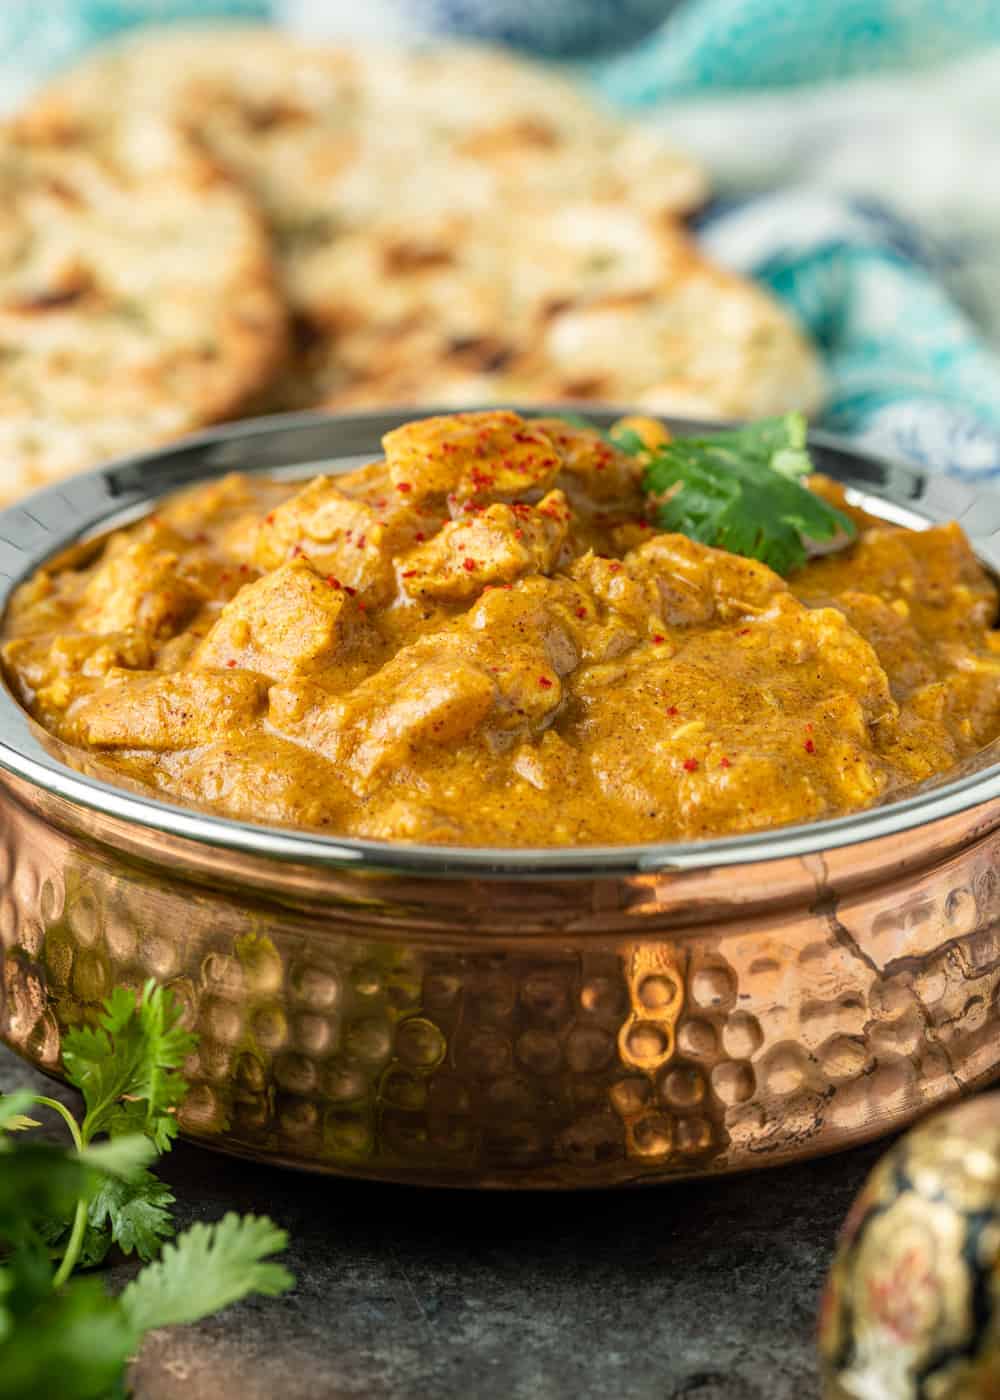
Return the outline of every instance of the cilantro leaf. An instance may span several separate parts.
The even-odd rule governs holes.
[[[149,1328],[196,1320],[252,1292],[279,1295],[294,1282],[285,1269],[267,1258],[286,1244],[286,1235],[264,1217],[227,1215],[217,1225],[197,1225],[165,1249],[162,1242],[173,1234],[173,1193],[147,1169],[177,1130],[173,1113],[187,1090],[179,1068],[195,1041],[180,1028],[180,1011],[169,994],[148,983],[139,996],[119,988],[108,1001],[97,1028],[70,1032],[63,1045],[68,1076],[83,1092],[87,1112],[81,1124],[58,1099],[23,1092],[0,1097],[0,1245],[10,1251],[0,1271],[0,1400],[23,1400],[29,1396],[58,1396],[62,1400],[125,1400],[125,1365]],[[98,1281],[73,1278],[73,1271],[102,1263],[113,1243],[149,1262],[118,1299],[108,1297]],[[13,1133],[38,1125],[23,1112],[34,1102],[60,1114],[72,1140],[72,1148],[14,1138]]]
[[[136,1253],[146,1263],[158,1255],[164,1241],[175,1234],[171,1210],[175,1198],[169,1187],[150,1172],[144,1172],[129,1181],[109,1179],[102,1184],[91,1201],[88,1210],[88,1235],[92,1232],[105,1242],[105,1254],[112,1241],[126,1254]],[[88,1250],[85,1236],[84,1256]]]
[[[61,1400],[104,1400],[119,1380],[136,1343],[136,1335],[118,1300],[109,1297],[98,1280],[76,1280],[58,1292],[51,1288],[51,1270],[44,1250],[19,1249],[8,1267],[0,1269],[0,1400],[23,1400],[27,1397],[57,1397]]]
[[[611,439],[622,451],[646,457],[644,488],[656,498],[656,522],[664,529],[680,532],[697,541],[765,562],[778,573],[786,574],[806,562],[806,540],[823,541],[856,534],[852,520],[802,484],[800,478],[813,470],[807,444],[807,424],[802,414],[792,414],[701,437],[680,437],[648,450],[633,432],[622,432]]]
[[[0,1241],[16,1244],[34,1232],[38,1222],[49,1220],[66,1221],[73,1213],[79,1200],[89,1200],[98,1183],[98,1175],[74,1154],[58,1146],[46,1143],[20,1142],[0,1152]]]
[[[74,1271],[94,1269],[103,1263],[110,1251],[113,1243],[110,1233],[104,1228],[93,1228],[87,1220],[77,1246],[73,1265]],[[64,1218],[39,1221],[36,1227],[39,1238],[47,1245],[53,1258],[63,1258],[69,1249],[74,1220]]]
[[[276,1297],[295,1282],[284,1266],[266,1261],[268,1256],[286,1247],[287,1235],[266,1217],[229,1213],[212,1225],[197,1223],[164,1248],[159,1260],[147,1266],[124,1290],[120,1302],[136,1332],[196,1321],[254,1292]]]
[[[105,1174],[126,1182],[135,1181],[148,1174],[145,1169],[155,1160],[158,1154],[155,1144],[140,1134],[130,1134],[83,1148],[79,1154],[81,1160]]]
[[[177,1129],[173,1111],[186,1093],[186,1084],[178,1070],[196,1042],[180,1025],[182,1011],[169,991],[148,980],[138,997],[125,988],[117,988],[107,1001],[97,1028],[72,1029],[63,1039],[63,1060],[69,1080],[82,1092],[87,1110],[81,1130],[85,1143],[97,1133],[145,1132],[161,1152],[167,1150]]]
[[[0,1095],[0,1133],[22,1131],[41,1126],[40,1122],[27,1116],[23,1110],[31,1106],[35,1099],[31,1091],[23,1090],[7,1095]]]

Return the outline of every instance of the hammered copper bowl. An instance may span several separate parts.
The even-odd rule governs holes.
[[[223,1150],[318,1170],[411,1182],[496,1187],[624,1185],[773,1164],[842,1147],[897,1129],[925,1108],[990,1079],[1000,1066],[997,1001],[1000,984],[1000,769],[995,752],[906,800],[849,818],[688,846],[492,851],[330,839],[245,824],[151,800],[66,765],[4,689],[0,694],[0,783],[2,787],[0,1036],[40,1068],[58,1075],[62,1028],[93,1018],[110,988],[154,977],[175,990],[200,1041],[185,1070],[193,1087],[180,1116],[184,1133]],[[0,604],[15,584],[53,554],[140,512],[165,491],[230,470],[343,470],[377,454],[380,434],[413,415],[303,416],[242,424],[48,488],[0,516]],[[868,508],[907,523],[958,517],[992,567],[1000,504],[956,485],[860,456],[817,436],[819,465],[855,489]]]

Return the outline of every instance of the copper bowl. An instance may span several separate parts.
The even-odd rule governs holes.
[[[992,1078],[1000,1066],[996,1000],[1000,986],[1000,765],[994,751],[905,799],[850,817],[697,844],[516,851],[407,845],[320,837],[232,821],[115,787],[63,761],[6,690],[0,691],[2,1039],[40,1068],[58,1076],[62,1028],[91,1019],[111,987],[154,977],[174,988],[201,1040],[186,1070],[193,1087],[180,1117],[185,1134],[224,1151],[322,1171],[418,1183],[498,1187],[612,1186],[736,1170],[815,1155],[894,1131],[928,1107]],[[377,454],[381,433],[414,415],[381,413],[339,418],[305,415],[240,424],[52,486],[0,515],[0,606],[14,585],[54,554],[141,512],[166,491],[231,470],[344,470]],[[960,517],[985,563],[996,566],[1000,499],[866,457],[818,434],[813,442],[822,469],[848,484],[870,510],[906,524]],[[618,415],[586,410],[599,423]]]

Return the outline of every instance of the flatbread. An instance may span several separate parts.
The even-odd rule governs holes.
[[[447,405],[569,399],[632,403],[660,412],[692,416],[753,417],[819,405],[823,381],[816,354],[785,311],[764,290],[708,262],[681,226],[621,205],[567,204],[559,209],[512,212],[505,221],[427,221],[376,234],[347,236],[316,260],[301,259],[294,270],[313,307],[322,308],[332,332],[312,346],[308,380],[324,379],[333,386],[325,402],[334,408],[434,401]]]
[[[315,47],[265,29],[166,30],[103,51],[50,86],[31,109],[43,124],[98,128],[112,119],[129,126],[145,115],[172,123],[228,170],[258,203],[270,227],[290,312],[295,349],[286,368],[253,404],[254,411],[324,405],[334,408],[400,403],[603,397],[668,411],[733,416],[816,408],[823,392],[817,357],[788,314],[762,290],[706,261],[678,221],[707,195],[703,171],[655,135],[602,109],[549,70],[493,50],[454,44],[419,50]]]
[[[265,29],[202,29],[147,35],[103,52],[53,84],[34,106],[51,121],[106,121],[109,112],[167,114],[243,182],[271,222],[298,347],[290,367],[257,406],[272,408],[382,402],[417,395],[508,393],[503,367],[538,398],[561,378],[559,364],[528,363],[558,304],[576,305],[611,293],[639,294],[627,264],[629,238],[644,245],[640,294],[653,300],[660,294],[644,246],[659,239],[693,257],[675,219],[704,201],[704,172],[646,129],[625,123],[548,70],[489,49],[453,44],[420,51],[310,46]],[[760,318],[784,330],[788,360],[810,360],[802,339],[768,301],[748,291]],[[611,234],[615,266],[611,277],[599,276],[601,228],[617,220],[624,226]],[[816,386],[796,383],[793,365],[783,402],[814,404]],[[647,352],[654,363],[639,380],[643,388],[662,379],[659,348]],[[728,412],[747,397],[730,388],[724,398]],[[569,381],[595,376],[568,369]]]
[[[274,376],[285,350],[286,324],[266,231],[254,207],[239,187],[170,123],[138,119],[85,133],[38,119],[0,127],[0,499],[111,457],[154,445],[235,413]]]

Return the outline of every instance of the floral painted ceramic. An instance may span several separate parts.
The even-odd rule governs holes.
[[[931,1118],[904,1137],[877,1165],[847,1218],[822,1304],[819,1338],[829,1400],[998,1400],[1000,1387],[1000,1094],[978,1098]]]

